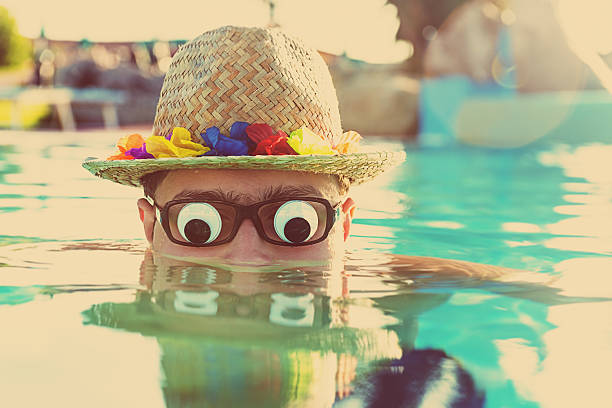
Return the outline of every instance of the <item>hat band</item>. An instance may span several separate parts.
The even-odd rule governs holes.
[[[282,131],[277,131],[267,124],[241,122],[237,121],[232,124],[229,137],[222,134],[218,128],[214,126],[207,128],[205,132],[193,137],[188,130],[182,127],[175,127],[168,136],[160,136],[154,135],[144,139],[139,133],[120,138],[117,144],[118,151],[105,160],[122,160],[195,157],[204,156],[245,156],[268,155],[301,155],[316,154],[329,155],[355,153],[359,151],[359,144],[361,137],[357,132],[351,131],[345,132],[334,146],[325,138],[304,127],[293,131],[288,135]]]

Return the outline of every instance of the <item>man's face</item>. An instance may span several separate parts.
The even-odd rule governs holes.
[[[138,203],[146,235],[154,251],[172,257],[198,263],[225,263],[255,265],[281,264],[285,261],[300,261],[306,263],[327,263],[342,256],[354,206],[352,200],[340,196],[338,184],[335,178],[331,176],[306,173],[278,171],[225,170],[176,170],[169,173],[158,186],[154,198],[157,205],[162,208],[167,202],[181,198],[222,194],[235,204],[248,205],[266,200],[272,192],[290,194],[282,196],[291,200],[291,195],[324,198],[333,206],[340,208],[340,215],[324,241],[306,246],[281,246],[265,241],[258,233],[252,219],[244,219],[235,236],[230,242],[216,246],[202,247],[184,246],[171,241],[156,216],[154,208],[143,198]]]

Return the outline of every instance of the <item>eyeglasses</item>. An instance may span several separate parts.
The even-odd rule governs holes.
[[[252,220],[259,235],[264,240],[275,245],[290,246],[304,246],[318,243],[326,239],[333,225],[340,215],[340,203],[332,207],[326,199],[315,197],[296,197],[289,199],[277,199],[264,201],[250,205],[243,205],[222,201],[201,201],[190,199],[171,200],[161,207],[148,197],[150,204],[155,205],[157,217],[169,239],[176,244],[193,247],[205,247],[221,245],[230,242],[236,235],[242,222],[246,219]]]

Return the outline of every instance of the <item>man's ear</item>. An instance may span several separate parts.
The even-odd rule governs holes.
[[[346,241],[350,234],[350,229],[356,206],[354,201],[352,198],[348,197],[342,205],[342,211],[344,215],[343,227],[344,233],[344,240]]]
[[[140,218],[144,228],[145,236],[150,245],[152,244],[153,238],[153,231],[155,224],[155,209],[146,199],[142,198],[138,200],[137,204]]]

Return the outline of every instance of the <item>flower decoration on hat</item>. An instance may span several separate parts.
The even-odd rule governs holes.
[[[190,133],[187,129],[180,127],[175,127],[172,132],[169,138],[160,136],[152,136],[145,140],[147,152],[157,158],[165,158],[172,157],[179,158],[200,156],[206,154],[211,148],[192,141]]]
[[[237,122],[232,125],[230,132],[230,137],[223,135],[217,127],[213,126],[206,129],[206,132],[201,134],[201,136],[204,142],[210,149],[205,155],[223,156],[241,156],[248,155],[248,144],[241,125],[236,126],[236,125],[245,122]]]
[[[189,131],[181,127],[175,127],[170,135],[165,137],[154,135],[144,139],[141,135],[135,134],[121,138],[117,144],[118,152],[106,160],[121,160],[175,158],[210,156],[302,155],[330,155],[354,153],[358,151],[361,137],[357,132],[351,131],[344,133],[337,144],[333,146],[328,140],[305,127],[293,131],[289,136],[283,131],[274,129],[266,124],[256,123],[252,124],[238,121],[233,124],[230,129],[230,136],[223,135],[217,127],[212,126],[200,135],[202,143],[194,142]]]
[[[106,159],[109,160],[132,160],[136,158],[131,152],[133,150],[138,149],[144,144],[144,140],[141,135],[137,134],[134,134],[120,138],[117,144],[118,152],[111,156]]]
[[[282,131],[276,131],[270,126],[266,124],[253,124],[244,129],[251,143],[250,155],[294,155],[298,154],[291,148],[287,142],[288,137],[286,133]]]
[[[354,131],[346,131],[341,137],[335,148],[339,154],[344,154],[357,153],[359,150],[359,143],[362,138],[360,134]]]
[[[319,154],[328,155],[336,153],[325,139],[304,127],[292,132],[291,133],[287,141],[290,146],[299,154]]]

